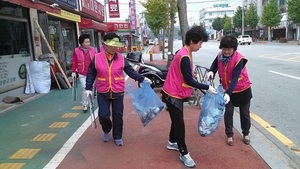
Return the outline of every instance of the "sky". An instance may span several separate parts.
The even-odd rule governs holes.
[[[199,11],[204,8],[207,7],[211,6],[214,4],[230,4],[228,5],[234,7],[241,6],[242,4],[242,0],[186,0],[187,4],[187,11],[189,25],[193,25],[193,23],[199,23]],[[126,18],[128,18],[129,12],[129,0],[119,0],[120,18],[111,18],[107,17],[108,21],[125,21]],[[146,0],[135,0],[136,6],[136,14],[138,14],[144,11],[145,11],[145,9],[139,2],[139,1],[146,2]],[[101,3],[104,4],[104,0],[97,0]],[[177,18],[176,25],[179,25],[178,16]],[[107,4],[106,7],[108,6]]]

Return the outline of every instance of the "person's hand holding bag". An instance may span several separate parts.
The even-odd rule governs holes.
[[[215,88],[210,85],[209,84],[209,88],[207,90],[208,93],[212,94],[216,94],[217,92]]]
[[[226,105],[230,100],[230,96],[226,93],[224,95],[224,99]]]

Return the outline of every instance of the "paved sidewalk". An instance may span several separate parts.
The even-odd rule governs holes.
[[[166,144],[168,140],[168,136],[170,127],[170,118],[168,113],[165,109],[152,121],[144,128],[137,114],[132,106],[132,102],[130,97],[126,92],[125,96],[124,123],[124,132],[123,134],[124,146],[120,147],[116,146],[113,141],[111,136],[109,142],[105,143],[100,139],[103,133],[100,127],[96,129],[89,127],[58,167],[60,169],[70,168],[83,169],[89,168],[92,169],[106,168],[115,169],[138,169],[136,168],[151,169],[155,168],[160,169],[170,168],[175,169],[186,168],[179,159],[179,153],[175,151],[166,150]],[[270,168],[266,163],[256,152],[252,147],[244,144],[239,133],[235,129],[235,145],[231,147],[226,144],[226,137],[224,133],[223,120],[216,132],[210,136],[206,137],[201,137],[198,133],[197,128],[200,109],[193,105],[191,106],[186,106],[184,110],[184,114],[186,129],[186,142],[192,157],[196,163],[196,168],[215,169],[266,169]],[[166,64],[166,61],[152,61],[158,64]],[[160,89],[155,89],[156,93],[160,96]],[[128,80],[127,83],[133,82],[133,80]]]

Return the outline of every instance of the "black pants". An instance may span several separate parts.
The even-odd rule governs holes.
[[[247,136],[249,134],[250,126],[251,128],[250,113],[249,109],[250,107],[250,101],[240,106],[239,107],[240,115],[240,119],[241,127],[243,135]],[[224,119],[225,123],[225,133],[227,136],[228,137],[232,137],[233,135],[233,120],[234,106],[232,102],[230,101],[227,105],[226,103]]]
[[[177,142],[179,150],[179,151],[182,155],[186,155],[188,153],[186,144],[185,143],[185,126],[183,116],[183,111],[178,108],[172,104],[167,102],[167,104],[166,102],[168,108],[171,120],[171,127],[169,135],[169,141],[175,143],[173,142]],[[183,106],[182,104],[181,108]],[[183,105],[183,102],[182,103]]]
[[[122,138],[123,126],[123,114],[124,106],[123,102],[124,98],[124,95],[121,96],[115,99],[109,99],[104,96],[100,94],[98,94],[97,99],[99,108],[98,113],[100,123],[102,127],[102,129],[104,133],[109,133],[113,128],[113,137],[115,140],[120,139]],[[111,112],[110,107],[112,107],[112,122],[110,118]]]

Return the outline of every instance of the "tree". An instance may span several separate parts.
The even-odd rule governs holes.
[[[279,9],[275,1],[276,0],[269,0],[267,4],[264,7],[261,20],[263,25],[267,26],[268,28],[268,41],[271,41],[271,27],[277,26],[280,22],[282,17],[280,13]]]
[[[168,43],[168,51],[172,53],[173,53],[173,48],[174,32],[174,25],[176,22],[175,18],[176,20],[177,5],[176,0],[169,0],[169,7],[170,5],[169,12],[170,21],[169,28],[169,34],[168,38],[169,36]],[[169,57],[168,60],[170,60]]]
[[[245,21],[246,25],[250,25],[249,26],[253,31],[252,36],[254,36],[254,30],[255,30],[257,25],[259,21],[259,18],[257,12],[257,8],[256,4],[252,3],[251,3],[248,10],[246,11],[245,16]]]
[[[300,11],[299,13],[300,5],[300,0],[290,0],[287,2],[288,6],[288,16],[291,21],[296,24],[297,24],[297,33],[298,37],[297,35],[298,45],[300,42]]]
[[[147,2],[141,2],[141,3],[144,7],[146,9],[145,16],[147,22],[149,27],[153,32],[156,37],[161,29],[165,29],[168,26],[169,20],[168,0],[147,0]]]
[[[225,14],[223,19],[224,21],[224,23],[223,28],[227,35],[228,32],[232,30],[232,27],[231,18],[229,17]]]
[[[187,30],[188,32],[189,27],[187,15],[187,9],[186,0],[177,0],[177,4],[179,20],[180,27],[182,40],[182,46],[184,46],[185,42],[185,37]]]
[[[233,17],[233,24],[235,28],[241,29],[242,27],[242,8],[239,6],[236,11]]]
[[[223,18],[217,17],[213,20],[212,25],[213,29],[217,31],[219,31],[223,29],[224,25]]]

